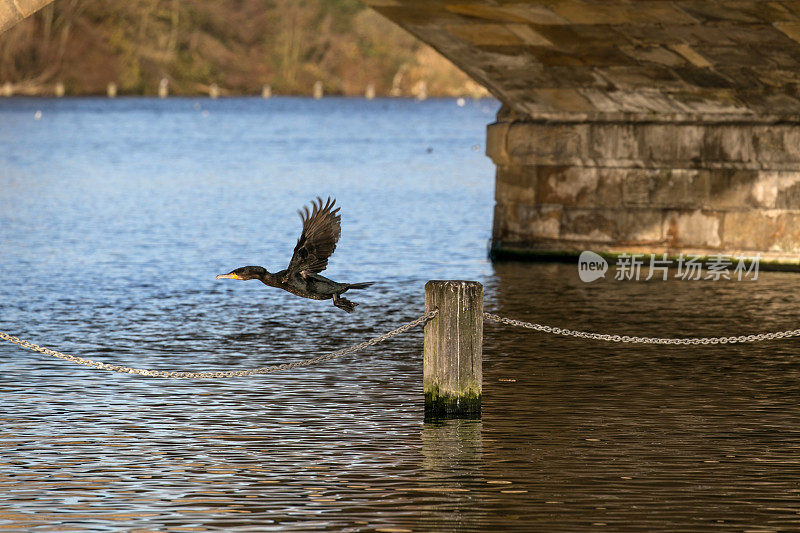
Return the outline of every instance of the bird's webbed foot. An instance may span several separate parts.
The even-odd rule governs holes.
[[[358,304],[350,301],[347,299],[337,294],[333,294],[333,305],[349,313],[354,312],[355,308]]]

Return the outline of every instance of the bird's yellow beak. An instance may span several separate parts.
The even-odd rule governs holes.
[[[221,274],[216,276],[216,279],[242,279],[239,275],[232,273],[228,273],[230,274]]]

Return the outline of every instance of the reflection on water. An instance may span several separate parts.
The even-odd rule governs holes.
[[[0,344],[0,526],[11,529],[108,530],[474,530],[487,528],[553,531],[598,530],[797,530],[800,526],[800,408],[797,404],[800,345],[796,339],[752,345],[680,347],[622,345],[555,337],[488,324],[485,328],[483,418],[423,424],[420,330],[354,356],[285,374],[226,380],[168,381],[94,371]],[[795,328],[800,275],[762,272],[757,282],[579,281],[576,265],[488,263],[485,256],[492,205],[492,165],[471,146],[481,143],[495,107],[480,101],[459,109],[453,101],[270,100],[5,100],[0,103],[1,196],[0,201],[0,329],[82,356],[146,368],[198,370],[263,366],[335,350],[420,316],[427,279],[475,279],[485,284],[486,310],[525,320],[598,332],[659,336],[735,335]],[[254,284],[215,282],[214,275],[245,263],[278,270],[289,259],[300,225],[293,212],[314,195],[331,193],[342,205],[343,237],[328,269],[333,279],[380,282],[358,296],[362,304],[353,315]]]

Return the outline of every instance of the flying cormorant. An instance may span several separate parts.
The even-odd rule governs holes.
[[[371,286],[373,282],[351,284],[347,283],[339,283],[319,275],[327,266],[328,259],[333,253],[341,232],[339,208],[333,209],[335,201],[329,197],[323,206],[322,198],[317,197],[316,201],[312,201],[312,209],[305,207],[299,213],[304,226],[287,269],[272,274],[260,266],[247,266],[238,268],[227,274],[216,275],[216,279],[233,279],[244,280],[257,279],[269,286],[280,288],[301,297],[317,300],[333,299],[333,305],[349,313],[353,312],[357,304],[352,302],[340,295],[350,289],[361,289]]]

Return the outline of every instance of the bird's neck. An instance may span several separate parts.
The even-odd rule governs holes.
[[[265,284],[269,286],[276,286],[277,282],[277,276],[274,274],[269,272],[265,272],[259,279]]]

